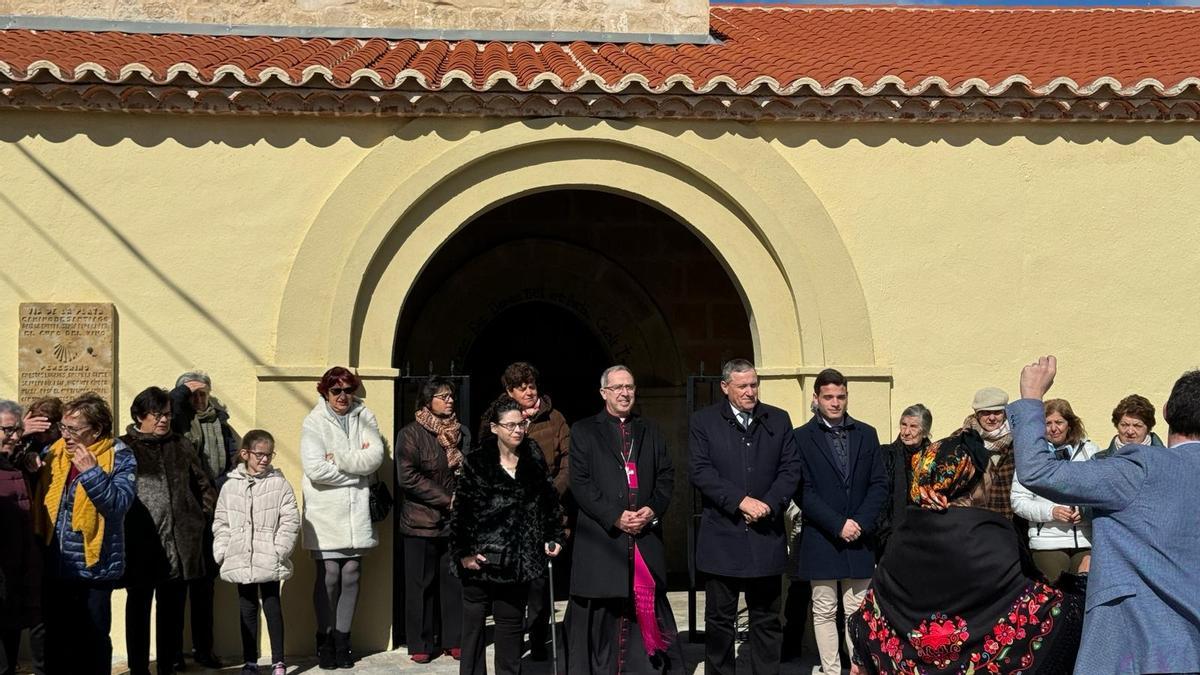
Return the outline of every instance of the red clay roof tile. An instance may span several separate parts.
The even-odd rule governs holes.
[[[1089,8],[817,7],[737,5],[711,8],[711,31],[718,42],[706,45],[670,45],[502,42],[385,40],[134,34],[116,32],[0,30],[0,79],[22,82],[47,75],[67,83],[93,78],[113,84],[139,77],[160,85],[182,77],[207,86],[229,76],[251,87],[272,83],[313,88],[440,89],[462,87],[482,92],[501,84],[524,92],[547,84],[566,93],[593,86],[607,92],[665,93],[679,86],[700,94],[727,85],[735,94],[822,95],[851,92],[871,96],[890,84],[911,95],[935,88],[945,95],[999,94],[1016,85],[1044,95],[1062,86],[1084,97],[1106,86],[1126,96],[1151,86],[1159,95],[1174,95],[1200,83],[1200,10],[1193,8]]]

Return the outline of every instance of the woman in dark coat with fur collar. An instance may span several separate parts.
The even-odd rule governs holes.
[[[522,649],[523,621],[530,582],[545,575],[547,556],[558,556],[564,536],[561,523],[561,508],[543,456],[537,444],[525,436],[529,425],[518,403],[505,396],[493,403],[487,414],[490,433],[478,449],[466,457],[454,501],[451,528],[451,548],[463,586],[463,628],[460,673],[467,675],[486,675],[484,625],[490,605],[495,621],[495,667],[497,674],[519,674]]]
[[[182,646],[183,615],[188,581],[205,575],[204,537],[209,515],[214,511],[216,494],[191,443],[185,438],[171,431],[171,399],[164,389],[151,387],[138,394],[130,407],[134,422],[121,438],[132,450],[137,460],[137,496],[126,517],[126,575],[128,594],[126,613],[126,640],[131,675],[149,674],[149,621],[151,600],[157,596],[156,619],[158,674],[174,672],[174,657]]]

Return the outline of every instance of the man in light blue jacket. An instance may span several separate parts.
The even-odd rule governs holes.
[[[1196,506],[1195,481],[1200,472],[1200,370],[1187,372],[1176,381],[1163,413],[1170,427],[1168,448],[1128,445],[1109,458],[1087,462],[1057,461],[1045,440],[1042,398],[1052,385],[1056,371],[1056,359],[1051,355],[1023,368],[1020,385],[1022,398],[1007,408],[1013,428],[1017,480],[1032,491],[1052,501],[1093,507],[1093,556],[1087,594],[1083,639],[1074,673],[1082,674],[1200,673],[1200,509]]]

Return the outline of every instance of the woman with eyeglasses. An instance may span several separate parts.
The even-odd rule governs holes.
[[[569,468],[570,428],[563,414],[553,406],[550,397],[539,390],[540,372],[529,362],[519,361],[507,366],[500,379],[504,392],[521,406],[522,416],[530,422],[526,434],[541,450],[562,505],[567,509],[565,527],[572,528],[575,517],[573,502],[569,497]],[[530,585],[528,629],[531,661],[542,661],[546,660],[546,647],[549,640],[549,619],[552,590],[547,587],[545,579],[538,579]],[[489,421],[483,418],[479,432],[481,438],[489,434]],[[569,571],[569,565],[565,565],[559,582],[565,581]]]
[[[397,515],[399,530],[403,537],[403,554],[405,573],[405,629],[410,660],[426,664],[444,652],[456,660],[461,658],[462,588],[457,578],[450,573],[449,525],[456,484],[470,443],[470,434],[457,418],[455,404],[455,388],[449,380],[437,376],[427,379],[419,392],[415,420],[401,429],[396,440],[396,485],[402,497]]]
[[[490,607],[495,620],[495,671],[502,675],[519,673],[522,650],[523,620],[531,582],[545,576],[547,559],[558,556],[564,536],[561,520],[561,508],[540,447],[526,435],[530,422],[522,413],[522,405],[505,395],[493,403],[486,414],[489,433],[476,450],[466,457],[454,499],[450,529],[450,546],[463,587],[463,628],[460,673],[464,675],[485,675],[485,619]]]
[[[35,530],[48,545],[45,614],[47,639],[47,672],[77,675],[110,675],[112,667],[111,620],[111,592],[125,571],[125,517],[134,499],[137,464],[133,453],[123,441],[112,437],[113,415],[107,402],[95,393],[86,393],[66,404],[60,426],[63,437],[52,445],[41,472],[35,504]]]
[[[119,439],[131,448],[137,461],[136,497],[126,517],[126,587],[125,636],[131,675],[149,675],[150,617],[152,602],[156,605],[155,617],[157,673],[175,673],[175,656],[182,648],[185,602],[188,582],[206,575],[204,541],[208,519],[214,510],[216,493],[191,442],[172,431],[172,407],[168,391],[158,387],[148,387],[134,398],[130,410],[133,421]]]
[[[355,662],[350,647],[351,628],[358,597],[362,560],[367,551],[378,544],[370,514],[369,502],[370,478],[383,462],[384,448],[376,417],[355,394],[361,386],[361,379],[351,371],[341,366],[327,370],[316,387],[321,398],[303,421],[300,444],[303,500],[302,517],[303,548],[311,551],[316,565],[313,595],[318,630],[316,638],[319,667],[323,669],[352,668]]]

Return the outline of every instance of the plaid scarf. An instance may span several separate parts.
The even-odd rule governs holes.
[[[425,429],[436,436],[439,443],[446,451],[448,467],[455,470],[461,465],[463,457],[458,445],[461,439],[461,427],[454,413],[445,418],[433,414],[429,408],[425,407],[420,409],[416,412],[415,419]]]
[[[1013,442],[1010,425],[1006,419],[1004,426],[991,432],[984,431],[973,414],[964,423],[964,429],[973,429],[982,437],[989,454],[987,470],[991,477],[991,483],[987,490],[987,499],[984,508],[1000,513],[1010,520],[1014,517],[1011,505],[1011,492],[1015,471],[1015,465],[1012,447]]]

